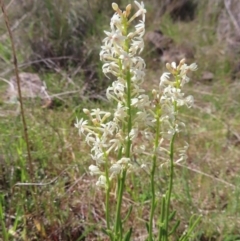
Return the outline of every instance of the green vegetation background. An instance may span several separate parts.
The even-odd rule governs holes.
[[[108,30],[110,18],[113,13],[110,0],[75,0],[69,1],[60,0],[4,1],[16,47],[20,72],[37,73],[47,86],[47,92],[52,98],[50,105],[46,105],[45,100],[24,98],[24,102],[34,173],[30,173],[23,134],[23,130],[17,102],[10,103],[11,97],[7,91],[9,87],[6,82],[14,73],[11,45],[2,14],[0,14],[0,203],[0,241],[6,232],[9,240],[105,240],[100,227],[104,225],[104,195],[95,188],[95,178],[89,175],[88,166],[93,162],[88,154],[89,150],[84,141],[80,139],[74,125],[75,119],[83,116],[82,108],[114,108],[104,97],[106,87],[111,83],[101,72],[99,53],[104,35],[103,30]],[[232,17],[237,19],[234,11],[240,8],[238,3],[227,12],[225,1],[221,0],[211,1],[187,1],[149,0],[144,2],[148,11],[146,17],[147,33],[160,33],[170,44],[159,48],[154,41],[147,37],[145,49],[142,55],[147,65],[147,72],[144,86],[148,91],[158,84],[159,79],[165,68],[165,62],[179,60],[179,55],[186,53],[186,47],[192,53],[188,63],[196,62],[199,67],[186,91],[195,97],[195,107],[189,110],[183,110],[181,117],[187,125],[186,132],[179,139],[186,140],[190,145],[187,162],[179,164],[176,169],[173,198],[173,205],[178,212],[181,223],[179,234],[184,231],[192,214],[203,215],[202,220],[192,240],[222,240],[227,241],[240,240],[240,87],[240,43],[236,27],[232,21]],[[129,181],[123,205],[133,204],[134,208],[131,218],[137,240],[144,240],[145,231],[144,220],[148,218],[149,193],[147,173],[140,173]],[[164,192],[164,185],[167,175],[166,170],[160,168],[156,180],[159,184],[158,193]],[[128,1],[117,1],[121,8],[125,7]]]

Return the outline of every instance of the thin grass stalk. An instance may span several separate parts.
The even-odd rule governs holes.
[[[22,119],[23,127],[23,131],[26,144],[27,148],[28,162],[30,173],[30,177],[32,182],[33,180],[33,167],[31,155],[30,148],[28,133],[27,125],[26,123],[24,110],[23,103],[22,95],[21,90],[19,72],[18,67],[18,63],[16,55],[15,44],[14,44],[12,32],[10,27],[7,13],[5,10],[4,4],[3,0],[0,0],[1,7],[3,14],[7,30],[9,34],[11,45],[14,63],[15,74],[16,76],[18,89],[18,93],[20,105],[20,110]]]
[[[9,240],[8,238],[8,234],[5,222],[4,221],[4,212],[2,203],[4,198],[2,197],[4,196],[0,195],[0,222],[2,230],[2,233],[4,241],[8,241]]]

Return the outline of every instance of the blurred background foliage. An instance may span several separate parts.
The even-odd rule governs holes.
[[[44,87],[52,103],[45,104],[45,99],[24,97],[24,101],[34,168],[33,181],[30,177],[22,128],[17,102],[9,103],[13,100],[10,81],[14,84],[14,72],[11,45],[2,14],[0,14],[0,201],[0,241],[5,232],[5,240],[104,240],[100,231],[104,224],[103,209],[104,195],[94,188],[95,179],[88,174],[88,166],[92,164],[84,140],[80,139],[74,125],[75,119],[83,117],[82,108],[114,108],[105,98],[105,88],[114,80],[106,78],[102,73],[99,53],[105,30],[109,31],[109,22],[113,12],[110,0],[4,0],[16,47],[20,72],[36,73],[43,82],[28,77],[22,79],[22,87],[31,92],[37,93],[37,89]],[[176,175],[173,207],[179,210],[181,222],[179,233],[183,232],[192,213],[203,216],[201,224],[192,240],[231,241],[240,240],[240,204],[239,200],[240,188],[240,147],[240,81],[240,0],[145,0],[147,10],[146,21],[145,50],[142,55],[147,65],[144,87],[147,91],[158,85],[159,78],[165,69],[166,62],[178,61],[185,56],[188,63],[196,62],[200,69],[194,74],[187,90],[195,99],[195,108],[183,111],[182,117],[187,124],[185,138],[190,144],[188,162],[176,168]],[[139,235],[139,241],[144,240],[145,230],[143,218],[147,219],[149,195],[146,173],[140,173],[128,183],[125,205],[135,204],[130,220],[134,220],[135,235]],[[155,178],[159,185],[159,193],[163,191],[161,185],[165,183],[166,173],[159,166],[159,175]],[[130,1],[118,0],[119,8],[124,8]],[[19,183],[38,183],[35,185],[15,185]],[[30,89],[29,82],[34,82]],[[133,184],[137,189],[132,189]]]

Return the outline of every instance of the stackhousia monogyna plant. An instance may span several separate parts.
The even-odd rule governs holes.
[[[125,182],[130,172],[134,174],[140,167],[149,169],[149,179],[151,190],[151,207],[149,219],[146,223],[148,234],[147,240],[168,240],[170,235],[174,233],[179,224],[178,220],[170,231],[169,222],[174,217],[175,211],[170,213],[170,203],[173,184],[174,162],[180,162],[186,158],[187,144],[179,150],[174,150],[174,141],[177,134],[183,130],[185,125],[177,117],[180,107],[185,105],[190,108],[193,104],[193,97],[184,95],[182,89],[189,80],[188,72],[197,70],[197,64],[186,65],[184,58],[178,65],[175,63],[167,64],[168,71],[161,76],[158,89],[154,89],[149,96],[142,87],[145,74],[145,62],[139,55],[144,48],[145,18],[146,11],[143,2],[139,3],[135,1],[138,10],[131,16],[131,4],[127,5],[125,11],[121,10],[115,2],[111,5],[115,12],[110,23],[110,31],[104,31],[106,35],[101,48],[100,58],[104,63],[102,67],[103,73],[109,78],[114,76],[114,80],[106,92],[108,100],[116,103],[116,107],[113,113],[96,108],[91,110],[83,109],[84,113],[88,116],[88,120],[81,119],[75,124],[80,134],[84,136],[87,143],[91,148],[91,157],[95,164],[89,167],[90,173],[99,176],[96,185],[103,188],[106,193],[106,227],[105,232],[109,237],[111,241],[131,240],[132,228],[125,232],[123,225],[131,211],[131,207],[125,218],[121,217],[121,211]],[[158,218],[158,226],[157,233],[153,223],[157,202],[154,178],[160,160],[169,166],[169,182],[167,191],[161,198],[161,212]],[[110,193],[113,183],[117,184],[117,197],[115,221],[110,213]],[[191,221],[189,227],[179,240],[187,240],[199,219],[194,222]],[[141,167],[133,165],[133,160],[137,160]],[[134,27],[135,19],[140,19]]]

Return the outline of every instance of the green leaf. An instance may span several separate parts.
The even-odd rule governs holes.
[[[170,214],[168,219],[169,219],[170,222],[175,216],[176,212],[176,210],[174,211]]]
[[[128,218],[132,211],[132,204],[129,208],[127,213],[125,217],[122,221],[123,224]]]
[[[126,241],[130,241],[131,236],[132,232],[132,228],[130,228],[128,232],[125,236],[123,240]]]
[[[146,228],[149,234],[149,223],[146,222],[146,224],[145,222]]]
[[[178,227],[180,223],[180,220],[178,220],[172,229],[169,233],[168,236],[172,235],[174,232],[175,234],[175,232]]]
[[[111,230],[106,229],[102,228],[102,230],[101,228],[102,232],[111,238],[113,237],[112,232]]]
[[[179,240],[180,241],[187,241],[193,232],[193,231],[200,221],[201,220],[201,216],[198,216],[196,220],[194,222],[193,219],[195,215],[191,215],[193,216],[190,218],[189,225],[189,229],[188,227],[187,233],[183,234]]]

